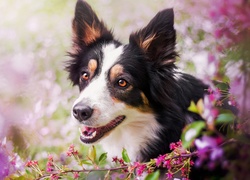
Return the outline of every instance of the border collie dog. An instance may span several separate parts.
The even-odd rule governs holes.
[[[177,142],[180,138],[182,130],[186,124],[201,118],[196,114],[191,113],[187,109],[193,99],[194,103],[204,96],[207,86],[193,76],[183,73],[176,67],[175,62],[177,54],[175,50],[176,34],[174,27],[174,16],[173,9],[166,9],[161,11],[143,28],[135,32],[131,33],[128,44],[123,44],[114,38],[112,33],[98,17],[89,5],[84,0],[78,0],[75,10],[75,16],[72,23],[73,33],[73,46],[70,53],[71,59],[67,62],[66,69],[69,73],[69,78],[75,85],[79,86],[80,92],[79,98],[75,102],[72,109],[73,117],[79,121],[81,134],[79,139],[84,143],[89,144],[100,143],[110,157],[116,156],[120,156],[123,148],[125,148],[132,161],[137,161],[144,162],[170,151],[168,146],[172,142]]]

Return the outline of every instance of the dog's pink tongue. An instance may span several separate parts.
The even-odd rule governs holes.
[[[95,128],[87,127],[88,126],[83,126],[81,130],[83,134],[89,136],[87,135],[91,135],[95,130]]]

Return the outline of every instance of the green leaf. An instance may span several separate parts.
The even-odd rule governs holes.
[[[206,125],[204,121],[198,121],[194,122],[186,126],[183,131],[181,137],[182,143],[184,148],[186,148],[190,147],[193,142],[195,138],[199,136],[203,128],[205,128]]]
[[[95,146],[91,146],[89,149],[88,154],[89,159],[93,162],[95,162],[96,158],[96,150]]]
[[[32,173],[27,169],[25,169],[26,174],[30,175]]]
[[[93,165],[93,163],[91,161],[87,160],[81,160],[81,163],[87,165]]]
[[[107,158],[107,151],[106,153],[102,153],[99,158],[98,162],[100,162],[97,164],[100,164],[104,162]]]
[[[122,155],[122,159],[127,163],[131,162],[130,161],[130,159],[125,148],[123,148]]]
[[[224,114],[219,114],[219,115],[216,120],[216,122],[215,120],[216,124],[230,123],[234,121],[236,117],[235,116],[234,114],[230,113],[226,113]]]
[[[190,112],[199,113],[199,111],[195,103],[193,102],[195,101],[191,101],[190,106],[189,105],[188,109]]]
[[[223,82],[216,82],[219,84],[216,84],[216,87],[223,91],[228,91],[229,87],[229,85],[227,83]]]
[[[12,179],[17,180],[22,180],[31,179],[31,178],[24,175],[22,176],[18,176],[18,177],[14,175],[12,176],[10,176],[5,179],[8,180],[14,180]]]
[[[158,180],[160,175],[160,171],[158,170],[155,172],[151,173],[146,176],[145,180]]]

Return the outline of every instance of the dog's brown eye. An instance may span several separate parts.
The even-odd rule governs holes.
[[[126,87],[128,84],[126,80],[122,79],[118,80],[118,85],[121,87]]]
[[[81,80],[86,81],[89,79],[89,74],[87,72],[83,72],[85,73],[82,73]]]

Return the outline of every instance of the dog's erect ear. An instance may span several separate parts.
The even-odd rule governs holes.
[[[148,24],[146,27],[130,35],[130,44],[135,44],[141,48],[147,55],[150,61],[154,61],[159,62],[162,64],[173,64],[177,55],[175,51],[176,32],[173,26],[174,22],[174,14],[173,9],[165,9],[157,14]]]
[[[75,16],[73,20],[72,26],[73,32],[73,39],[74,45],[76,49],[81,48],[95,42],[99,39],[106,40],[108,41],[113,39],[113,35],[112,34],[105,26],[103,22],[99,20],[97,16],[88,3],[87,3],[83,0],[78,0],[75,9]]]
[[[75,16],[72,23],[73,35],[73,46],[70,52],[69,51],[69,55],[72,59],[66,62],[67,63],[65,68],[69,73],[69,78],[73,83],[73,85],[77,85],[79,82],[79,80],[81,57],[89,47],[95,43],[101,43],[108,42],[113,40],[113,37],[112,32],[107,29],[102,21],[99,20],[97,16],[88,3],[87,3],[83,0],[78,0],[76,4],[75,11]]]

